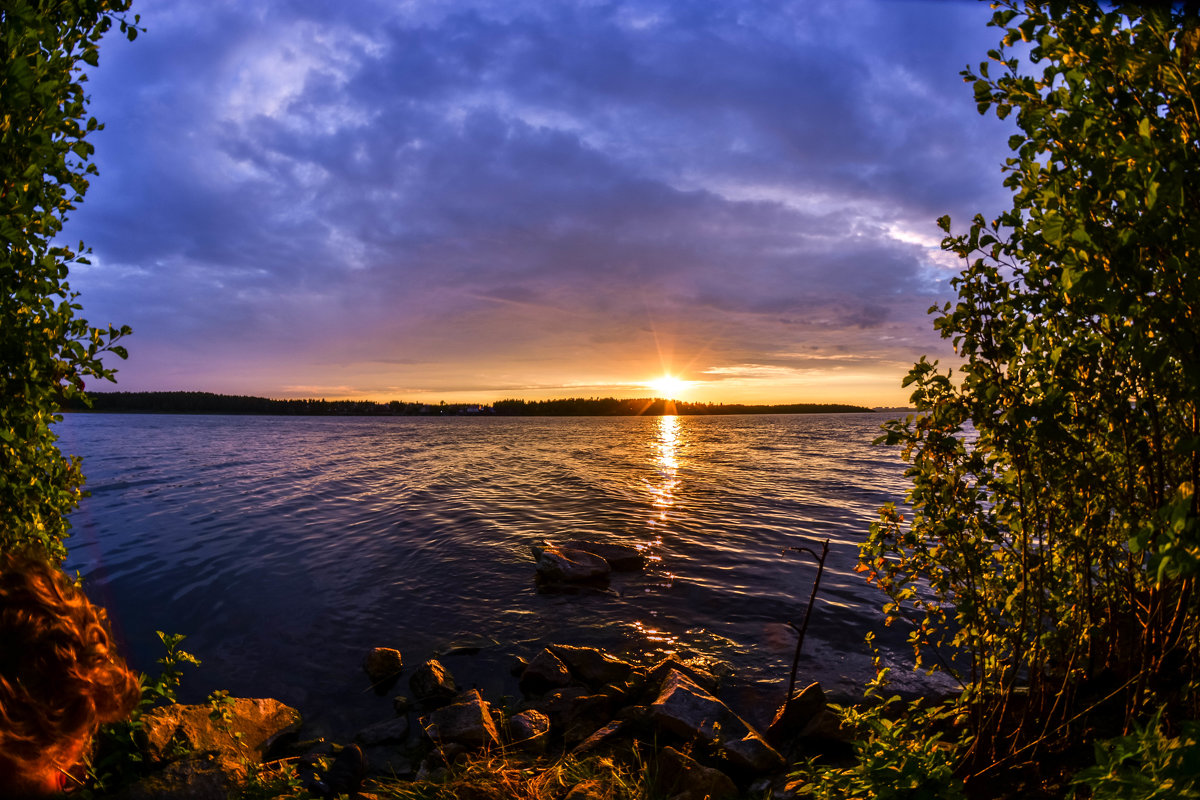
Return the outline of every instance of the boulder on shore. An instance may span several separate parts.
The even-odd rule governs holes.
[[[726,800],[738,796],[738,790],[732,779],[717,769],[705,766],[670,746],[665,746],[657,755],[657,768],[655,772],[655,788],[664,796],[677,800]]]
[[[431,739],[440,745],[456,744],[471,748],[479,748],[499,745],[499,739],[490,710],[478,691],[473,689],[460,696],[454,703],[433,711],[420,721]]]
[[[551,689],[564,687],[571,683],[571,674],[566,664],[553,652],[548,648],[542,650],[527,664],[520,677],[519,686],[524,694],[535,694]]]
[[[595,687],[619,684],[627,680],[633,672],[633,666],[596,648],[555,644],[546,648],[566,665],[572,675],[586,683]]]
[[[659,696],[649,708],[649,716],[653,723],[662,729],[688,740],[700,740],[717,747],[735,767],[755,773],[764,773],[783,767],[784,759],[753,728],[719,700],[702,689],[682,672],[671,670],[665,678]]]
[[[209,705],[171,705],[151,710],[142,719],[146,753],[153,761],[164,762],[156,771],[122,791],[124,800],[225,800],[235,788],[245,780],[248,765],[262,762],[268,749],[280,737],[299,728],[301,717],[297,710],[273,699],[233,698],[228,708],[228,720],[213,720]],[[171,758],[178,746],[186,752],[181,758]]]
[[[191,751],[217,754],[219,760],[227,760],[241,764],[247,759],[261,761],[270,745],[280,736],[298,729],[302,720],[299,711],[274,699],[231,698],[228,723],[212,719],[209,705],[170,705],[154,709],[141,717],[147,752],[155,760],[165,759],[173,745],[178,744]]]
[[[766,732],[768,741],[777,746],[798,736],[817,715],[827,707],[825,695],[819,683],[813,683],[803,689],[794,691],[791,697],[784,702],[777,711]]]

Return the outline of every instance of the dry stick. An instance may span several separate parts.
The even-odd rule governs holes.
[[[794,656],[787,693],[784,700],[785,704],[790,701],[794,688],[800,655],[811,613],[820,584],[829,547],[829,538],[823,542],[822,553],[818,556],[815,551],[807,547],[792,547],[786,549],[809,554],[818,561],[818,569],[801,627],[797,628],[794,623],[788,622],[789,627],[798,632],[798,639]]]

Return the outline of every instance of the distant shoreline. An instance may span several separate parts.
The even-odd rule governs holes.
[[[764,405],[695,403],[654,398],[623,399],[611,398],[571,398],[537,401],[503,400],[490,404],[450,403],[428,404],[395,401],[380,403],[369,401],[310,399],[286,400],[198,392],[178,391],[174,392],[95,392],[87,394],[93,403],[90,409],[79,401],[63,406],[63,412],[108,413],[157,413],[298,416],[584,416],[701,416],[753,414],[876,413],[877,409],[847,404],[807,403]]]

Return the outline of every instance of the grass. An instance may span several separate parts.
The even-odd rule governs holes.
[[[635,746],[619,756],[597,755],[580,758],[531,759],[495,752],[464,754],[447,767],[444,773],[430,779],[409,781],[399,779],[369,778],[359,790],[383,800],[567,800],[665,800],[667,795],[655,789],[653,760],[647,761]],[[287,766],[278,766],[269,772],[263,772],[239,795],[246,800],[265,798],[309,798]]]

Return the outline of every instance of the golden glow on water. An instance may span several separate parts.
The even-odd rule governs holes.
[[[654,464],[659,474],[657,481],[653,480],[648,485],[652,503],[657,511],[656,518],[652,523],[664,523],[667,519],[667,513],[675,503],[675,494],[679,485],[678,474],[679,465],[678,450],[681,436],[679,418],[675,416],[661,416],[656,418],[656,437],[653,444],[655,455]]]

